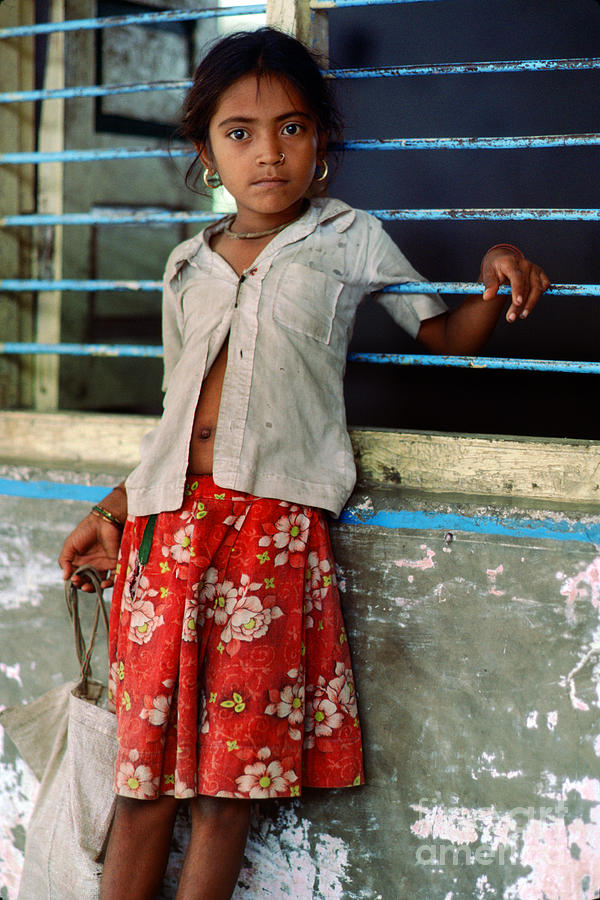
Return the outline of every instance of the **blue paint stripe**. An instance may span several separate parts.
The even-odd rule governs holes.
[[[457,531],[505,537],[565,541],[581,541],[600,544],[600,521],[585,523],[563,519],[506,518],[491,516],[472,516],[421,511],[398,510],[382,511],[370,515],[350,506],[341,513],[340,520],[343,524],[373,526],[387,529],[430,530],[449,532]]]
[[[109,493],[110,487],[93,486],[80,484],[71,484],[41,480],[35,481],[22,481],[0,478],[0,495],[25,498],[71,500],[96,503]]]
[[[504,537],[567,541],[582,541],[600,544],[600,522],[584,523],[561,519],[503,518],[492,516],[472,516],[421,511],[397,510],[382,511],[368,515],[358,508],[348,507],[342,513],[339,520],[342,524],[378,527],[393,530],[417,530],[476,533]],[[55,499],[97,503],[107,494],[109,487],[47,481],[43,480],[23,481],[0,478],[0,495],[33,499]]]

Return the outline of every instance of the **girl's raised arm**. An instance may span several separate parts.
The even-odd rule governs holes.
[[[479,351],[491,334],[507,302],[506,296],[498,294],[499,285],[508,284],[511,288],[511,299],[506,315],[507,321],[513,323],[517,318],[526,319],[550,284],[548,277],[541,267],[525,258],[517,248],[507,244],[499,244],[487,251],[482,260],[479,279],[484,285],[483,297],[476,295],[467,296],[459,307],[423,322],[416,338],[433,353],[458,355],[470,355]]]

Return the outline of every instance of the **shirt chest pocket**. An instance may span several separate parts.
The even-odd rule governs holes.
[[[339,297],[344,287],[342,283],[322,272],[297,263],[290,263],[285,268],[275,288],[273,303],[273,319],[280,325],[287,329],[307,336],[322,343],[330,343],[333,325]]]

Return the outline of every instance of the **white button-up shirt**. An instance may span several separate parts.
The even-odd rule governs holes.
[[[437,294],[377,294],[383,286],[421,279],[375,218],[334,199],[314,199],[306,213],[275,236],[241,277],[210,245],[211,236],[224,226],[219,222],[174,249],[165,269],[163,307],[164,374],[164,413],[158,426],[141,440],[141,462],[126,481],[129,514],[142,515],[178,509],[182,502],[194,416],[203,380],[228,337],[228,354],[214,443],[213,476],[218,486],[326,509],[338,516],[354,485],[356,474],[351,444],[346,427],[343,388],[347,349],[359,303],[373,293],[400,326],[415,337],[422,321],[447,310]]]

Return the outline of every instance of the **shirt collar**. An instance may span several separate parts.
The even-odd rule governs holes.
[[[274,252],[282,247],[308,236],[320,225],[331,222],[337,232],[342,233],[352,224],[356,215],[355,210],[342,201],[330,198],[316,198],[311,200],[307,211],[287,228],[274,237],[264,250]],[[195,257],[208,250],[211,237],[223,229],[227,220],[229,215],[206,227],[196,236],[184,242],[177,247],[169,261],[169,266],[166,275],[168,280],[174,277],[185,264],[193,261]]]

